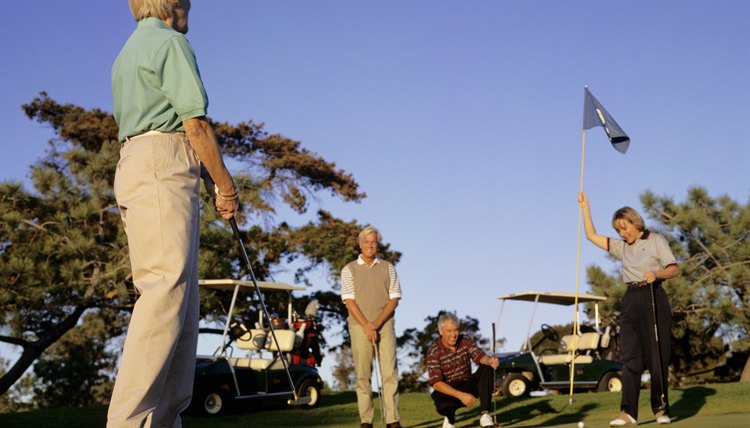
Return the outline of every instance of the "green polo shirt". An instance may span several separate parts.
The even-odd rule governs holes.
[[[185,131],[182,122],[187,119],[207,115],[208,99],[200,75],[192,48],[184,35],[178,32],[159,19],[155,18],[147,18],[138,22],[137,27],[125,44],[113,65],[111,75],[114,106],[114,115],[119,127],[119,141],[124,141],[126,137],[134,136],[150,130],[155,130],[164,132]]]

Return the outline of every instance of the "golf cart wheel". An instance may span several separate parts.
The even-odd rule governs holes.
[[[530,391],[528,380],[522,375],[518,373],[511,373],[506,376],[502,387],[503,395],[510,398],[516,398],[529,395]]]
[[[217,416],[225,414],[231,406],[231,399],[226,392],[214,390],[204,390],[192,399],[197,413],[203,416]]]
[[[308,379],[301,384],[298,390],[298,397],[309,397],[311,401],[303,406],[305,408],[312,408],[317,407],[320,401],[320,396],[321,392],[319,388],[314,380]]]
[[[598,387],[598,391],[603,392],[620,392],[622,389],[622,379],[620,374],[616,372],[607,372],[602,378],[599,383]]]

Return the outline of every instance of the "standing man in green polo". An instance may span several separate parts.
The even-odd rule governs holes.
[[[342,269],[341,276],[342,298],[349,312],[348,325],[356,374],[356,389],[361,428],[373,428],[373,406],[371,381],[373,361],[377,347],[382,378],[382,394],[380,398],[385,408],[385,419],[388,428],[399,428],[398,393],[398,374],[397,370],[395,324],[394,314],[401,296],[400,284],[394,265],[379,258],[377,254],[381,235],[376,228],[369,226],[360,232],[358,241],[361,252],[357,260],[351,262]]]
[[[191,402],[199,319],[198,264],[201,161],[214,181],[216,193],[215,208],[223,218],[230,219],[238,209],[238,194],[232,178],[225,166],[212,129],[206,118],[208,102],[192,48],[184,35],[188,30],[189,0],[129,0],[131,11],[138,24],[115,61],[111,72],[115,119],[119,127],[119,138],[122,145],[114,183],[115,194],[127,235],[133,282],[140,296],[134,307],[108,413],[108,427],[181,427],[180,414]]]

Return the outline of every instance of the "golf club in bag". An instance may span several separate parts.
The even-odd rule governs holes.
[[[253,284],[255,292],[261,305],[262,313],[268,323],[272,337],[277,350],[281,348],[276,337],[275,330],[265,303],[263,295],[259,287],[242,239],[235,218],[229,220],[232,230],[248,269],[249,275]],[[282,363],[294,398],[287,401],[288,405],[301,405],[310,404],[311,397],[299,397],[296,390],[293,380],[290,373],[286,359],[282,354],[279,359]]]
[[[385,424],[385,418],[383,398],[382,377],[382,372],[380,369],[380,362],[378,346],[374,341],[372,344],[374,349],[375,355],[375,372],[377,385],[378,389],[379,399],[380,414],[382,423]]]

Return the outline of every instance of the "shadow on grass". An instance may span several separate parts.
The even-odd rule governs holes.
[[[670,413],[673,415],[679,415],[680,419],[685,419],[694,416],[706,405],[707,397],[714,395],[717,393],[715,389],[703,386],[696,386],[683,389],[679,400],[670,406]]]
[[[465,426],[474,425],[478,426],[478,422],[481,414],[480,408],[472,406],[472,408],[468,410],[464,407],[458,410],[455,417],[455,426]],[[434,410],[434,417],[433,418],[415,423],[410,423],[409,428],[441,428],[445,417],[438,414],[433,405],[429,407]],[[497,409],[497,415],[501,415],[501,409]],[[474,424],[469,423],[468,425],[464,424],[468,421],[473,421]],[[495,414],[491,410],[490,414]],[[432,400],[429,401],[432,405]]]
[[[428,420],[413,424],[409,424],[409,428],[420,428],[437,427],[441,427],[444,419],[444,417],[439,415],[436,413],[437,418],[435,419]]]
[[[513,401],[496,399],[489,414],[497,416],[497,422],[503,425],[512,424],[527,420],[535,414],[557,412],[547,403],[536,403],[508,410],[506,409],[509,405],[529,400],[528,397],[514,398]],[[480,407],[472,406],[472,409],[460,408],[456,414],[455,421],[455,426],[478,426],[479,419],[481,415]],[[435,412],[435,418],[410,424],[409,428],[440,428],[445,418]]]
[[[357,404],[357,397],[355,391],[342,391],[340,392],[331,392],[327,394],[321,396],[321,401],[319,405],[321,408],[325,407],[341,405],[353,403]],[[379,396],[377,394],[373,394],[373,400]]]
[[[478,421],[480,417],[480,412],[478,408],[473,408],[472,410],[466,411],[459,410],[455,418],[455,425],[464,425],[465,422],[473,420],[478,427]],[[409,424],[409,428],[428,428],[433,427],[437,428],[441,427],[445,418],[435,412],[435,418],[421,421],[421,422]]]
[[[549,404],[550,400],[545,400],[541,401],[537,401],[526,405],[518,406],[506,411],[501,411],[503,425],[511,425],[522,422],[540,414],[550,414],[557,413],[557,410],[555,409]]]
[[[253,428],[259,428],[287,426],[302,427],[323,427],[331,425],[338,426],[350,419],[357,417],[356,400],[356,393],[351,391],[331,392],[322,395],[319,405],[314,408],[306,406],[290,406],[283,400],[261,399],[250,399],[239,401],[225,414],[220,417],[212,417],[189,415],[183,419],[184,425],[196,428],[223,428],[246,427],[250,421]]]
[[[261,412],[268,412],[286,411],[298,409],[306,410],[307,406],[291,406],[287,404],[286,400],[255,398],[236,401],[227,412],[228,415],[239,416],[252,413]],[[349,404],[357,402],[356,393],[352,391],[345,391],[341,392],[332,392],[321,395],[319,404],[315,409],[324,409],[328,407],[332,407]],[[194,414],[187,411],[184,416],[192,417],[199,420],[204,419],[211,419],[213,417]],[[374,398],[378,397],[374,393]]]
[[[586,404],[582,406],[574,413],[568,413],[562,414],[553,410],[551,411],[558,414],[551,419],[537,426],[554,426],[564,424],[575,423],[582,421],[588,417],[590,413],[598,409],[599,405],[591,403],[592,404]]]

